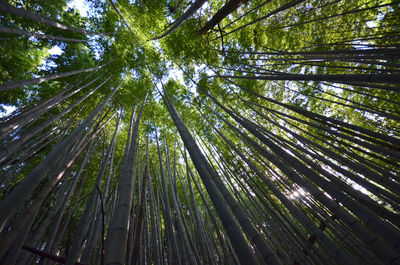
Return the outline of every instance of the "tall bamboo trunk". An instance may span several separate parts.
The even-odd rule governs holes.
[[[9,4],[4,0],[0,0],[0,11],[7,12],[17,16],[23,17],[33,21],[39,22],[49,26],[65,30],[86,34],[100,34],[98,33],[84,30],[71,27],[57,22],[47,18],[42,17],[38,15],[28,11],[22,8],[17,8]]]
[[[55,121],[57,121],[74,108],[79,105],[107,82],[112,76],[110,76],[100,84],[91,91],[59,113],[48,119],[43,123],[37,126],[32,129],[26,130],[23,131],[18,139],[5,146],[0,152],[0,165],[16,152],[29,140],[33,137],[38,134],[46,128]]]
[[[247,243],[232,213],[226,205],[225,200],[216,185],[211,175],[214,172],[202,154],[188,130],[179,116],[175,108],[169,98],[168,95],[164,94],[164,100],[178,130],[185,145],[189,152],[189,153],[204,184],[225,228],[233,246],[241,263],[246,264],[259,264],[254,254]],[[274,255],[269,255],[267,253],[263,253],[264,257],[268,257],[274,259]],[[280,264],[277,260],[274,264]],[[269,254],[273,253],[271,250]]]
[[[55,167],[54,162],[59,160],[72,146],[75,143],[95,117],[103,110],[106,104],[112,97],[117,90],[116,88],[101,105],[100,103],[96,108],[85,120],[82,124],[78,127],[67,137],[60,143],[54,146],[51,151],[42,162],[41,162],[6,196],[0,204],[0,231],[2,231],[8,222],[20,208],[25,201],[44,178],[51,169]]]
[[[191,16],[199,9],[201,8],[206,1],[207,0],[196,0],[183,15],[180,16],[166,32],[159,36],[152,39],[153,40],[157,40],[163,38],[167,36],[173,32],[178,28]]]
[[[375,249],[379,249],[379,253],[377,253],[380,259],[387,260],[395,259],[398,255],[388,248],[387,243],[383,242],[357,222],[354,222],[354,218],[346,211],[336,205],[312,185],[307,179],[303,179],[284,163],[293,166],[295,162],[301,169],[302,174],[307,170],[306,176],[311,177],[319,187],[330,193],[337,199],[351,205],[356,213],[362,211],[360,217],[365,219],[366,210],[358,206],[354,205],[354,201],[347,199],[345,194],[337,190],[337,188],[317,176],[302,164],[296,162],[296,160],[292,156],[290,161],[284,158],[290,154],[285,153],[277,147],[274,143],[262,136],[260,133],[248,126],[248,121],[244,122],[232,113],[228,111],[232,117],[251,131],[257,138],[260,137],[264,143],[278,153],[277,154],[284,159],[283,161],[277,156],[270,153],[245,134],[241,132],[232,125],[227,124],[235,131],[242,136],[264,156],[284,172],[288,177],[293,178],[294,181],[305,188],[329,208],[337,215],[341,217],[344,221],[350,225],[350,228],[355,229],[355,233],[363,239],[366,244]],[[381,234],[390,242],[396,242],[395,238],[390,238],[390,233]],[[378,227],[372,227],[371,223],[365,222],[372,231],[376,230]],[[383,224],[384,230],[387,229],[393,231],[387,224]],[[369,220],[380,222],[380,220],[373,217]],[[227,110],[226,108],[216,101],[215,102],[224,109]],[[375,238],[375,240],[371,240],[371,238]]]
[[[168,236],[167,241],[168,239],[169,248],[171,253],[168,256],[173,264],[181,264],[181,259],[175,234],[175,227],[172,219],[173,213],[171,210],[169,201],[167,183],[164,169],[162,160],[163,161],[160,149],[158,135],[156,130],[156,141],[158,153],[159,163],[160,169],[162,198],[163,210],[163,216],[165,221],[167,225],[166,231]]]
[[[45,34],[36,33],[31,31],[23,30],[1,26],[0,29],[0,33],[11,34],[40,38],[58,41],[67,42],[74,42],[83,43],[88,41],[84,39],[78,39],[68,38],[56,36]]]
[[[80,91],[83,87],[70,91],[73,89],[80,84],[80,83],[91,75],[91,73],[82,80],[81,79],[69,86],[58,94],[52,97],[32,106],[29,108],[23,108],[20,110],[18,110],[16,114],[8,117],[0,123],[0,135],[3,139],[12,132],[29,124],[38,118],[38,117],[54,107],[58,103],[72,95]],[[96,79],[100,77],[99,75]]]
[[[136,119],[132,131],[129,150],[128,154],[126,153],[128,165],[124,165],[125,168],[121,171],[119,182],[119,191],[115,209],[110,227],[110,232],[107,236],[105,254],[105,264],[109,265],[113,264],[117,264],[121,265],[126,263],[126,247],[128,231],[129,215],[132,207],[133,195],[133,181],[135,176],[136,168],[137,146],[139,125],[141,116],[143,112],[145,100]]]
[[[82,73],[87,72],[94,71],[102,68],[110,63],[109,61],[108,63],[106,63],[96,67],[77,70],[72,71],[58,74],[54,74],[43,77],[35,78],[27,80],[17,81],[12,81],[2,84],[0,84],[0,91],[5,91],[10,89],[17,88],[22,86],[40,83],[52,80]]]

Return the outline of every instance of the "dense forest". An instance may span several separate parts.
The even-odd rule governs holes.
[[[0,265],[95,264],[155,264],[299,265],[308,264],[400,264],[400,2],[392,0],[102,0],[0,0]]]

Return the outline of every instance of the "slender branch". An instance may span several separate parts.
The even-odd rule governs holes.
[[[62,257],[58,256],[42,251],[38,250],[39,249],[29,247],[25,245],[21,248],[30,252],[40,256],[40,257],[44,258],[60,263],[64,264],[66,263],[66,259]],[[75,265],[86,265],[84,264],[79,262],[75,262]]]

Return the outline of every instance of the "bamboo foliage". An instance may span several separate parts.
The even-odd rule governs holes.
[[[0,110],[10,105],[18,106],[15,111],[0,118],[0,264],[106,264],[110,265],[135,264],[230,264],[372,264],[400,264],[400,130],[398,2],[325,0],[261,1],[111,1],[90,2],[88,17],[81,16],[63,2],[0,1],[0,14],[4,21],[0,29],[4,63],[0,62]],[[56,66],[24,60],[26,52],[30,60],[46,58]],[[63,54],[49,57],[46,51],[56,45]],[[90,31],[85,28],[96,28],[100,32],[114,32],[111,36]],[[82,39],[81,34],[99,35]],[[82,29],[69,25],[86,25]]]

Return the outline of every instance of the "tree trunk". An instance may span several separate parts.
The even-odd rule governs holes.
[[[42,162],[41,162],[6,196],[0,204],[0,231],[2,231],[7,223],[19,209],[25,201],[44,178],[49,171],[55,166],[54,163],[60,159],[70,148],[84,131],[89,124],[90,124],[97,114],[103,110],[106,104],[111,98],[117,90],[116,88],[107,98],[103,103],[96,107],[96,108],[85,120],[82,124],[78,127],[66,138],[60,143],[54,146],[51,151]]]
[[[0,125],[0,135],[3,139],[12,132],[30,124],[35,120],[41,115],[45,113],[56,105],[70,96],[78,92],[86,86],[83,86],[71,92],[71,90],[81,83],[83,81],[81,79],[68,87],[60,93],[54,96],[35,105],[28,109],[22,109],[19,113],[8,118],[2,121]],[[90,73],[85,79],[89,77]],[[95,79],[97,80],[100,76]],[[92,83],[90,82],[88,85]]]
[[[229,0],[229,2],[225,3],[225,5],[219,9],[215,15],[199,30],[199,34],[203,34],[213,28],[223,19],[242,5],[249,1],[247,0]]]
[[[48,119],[44,123],[39,125],[32,129],[26,130],[23,132],[17,140],[15,140],[3,148],[0,152],[0,165],[5,161],[13,154],[18,151],[22,147],[23,147],[26,142],[33,137],[38,134],[50,125],[55,121],[58,120],[66,114],[71,110],[82,103],[86,99],[90,96],[107,82],[111,77],[109,77],[91,91],[59,113]]]
[[[146,159],[144,167],[144,171],[142,175],[142,180],[140,193],[138,205],[138,213],[136,217],[137,218],[134,236],[134,241],[132,247],[133,248],[132,253],[132,259],[131,264],[135,265],[138,264],[138,260],[140,247],[141,237],[140,233],[142,230],[144,215],[145,215],[144,210],[144,206],[146,198],[145,196],[146,194],[146,189],[149,176],[149,154],[148,145],[147,143]]]
[[[369,212],[358,205],[346,195],[331,184],[316,174],[293,157],[289,158],[290,155],[278,147],[270,140],[263,136],[251,126],[249,121],[238,117],[224,107],[213,98],[214,102],[226,111],[232,117],[274,151],[281,159],[270,153],[247,136],[225,121],[231,128],[241,135],[245,137],[247,141],[257,148],[266,158],[272,162],[288,176],[296,178],[295,182],[307,189],[311,193],[321,193],[311,185],[307,179],[303,179],[287,166],[288,164],[309,178],[333,197],[347,205],[357,215],[364,220],[370,230],[380,234],[392,247],[396,247],[396,236],[390,236],[396,233],[388,223],[383,222],[378,218],[371,216]],[[350,227],[358,230],[357,234],[365,238],[375,237],[375,241],[367,240],[363,242],[376,245],[373,249],[379,249],[382,254],[380,258],[387,258],[392,259],[397,256],[393,251],[386,246],[386,244],[380,241],[373,235],[368,232],[356,222],[349,220],[354,218],[348,212],[331,204],[334,202],[320,195],[314,194],[315,197],[324,200],[322,202],[345,221],[351,223]],[[381,225],[372,226],[372,222],[377,222]]]
[[[100,69],[110,63],[111,62],[109,62],[102,65],[96,67],[77,70],[72,71],[58,74],[54,74],[43,77],[35,78],[27,80],[17,81],[11,81],[0,85],[0,91],[5,91],[10,89],[17,88],[23,86],[39,83],[69,76],[92,71]]]
[[[84,30],[75,28],[68,26],[62,24],[47,18],[42,17],[38,15],[28,11],[22,8],[17,8],[9,4],[4,0],[0,0],[0,11],[7,12],[17,16],[23,17],[30,20],[42,23],[43,24],[53,27],[61,29],[75,32],[79,33],[95,35],[100,33],[98,33]]]
[[[167,223],[167,229],[166,227],[168,237],[167,239],[169,243],[170,247],[171,253],[168,253],[168,257],[170,257],[173,264],[181,264],[180,255],[174,229],[175,227],[172,218],[173,214],[171,211],[168,194],[168,190],[167,185],[164,168],[162,164],[162,158],[159,143],[157,131],[156,132],[156,141],[158,152],[159,164],[160,168],[161,184],[162,197],[163,211],[163,215],[166,225]]]
[[[188,151],[204,184],[225,228],[238,257],[242,264],[259,264],[241,232],[231,212],[224,203],[225,201],[217,187],[211,175],[213,171],[208,163],[202,154],[188,130],[179,116],[175,108],[172,104],[167,95],[165,94],[163,98],[173,119],[175,124]],[[269,257],[267,253],[263,253],[265,257]],[[279,262],[275,262],[274,264],[279,264]],[[271,255],[274,252],[270,251]],[[273,258],[273,255],[269,256]]]
[[[76,39],[61,37],[44,34],[32,32],[32,31],[23,30],[1,26],[0,27],[0,33],[11,34],[26,36],[44,39],[66,42],[75,42],[84,43],[88,41],[89,40]]]
[[[165,37],[173,32],[180,26],[191,16],[199,9],[201,8],[206,1],[207,0],[196,0],[184,14],[180,16],[166,32],[159,36],[152,39],[153,40],[157,40]]]
[[[144,101],[140,111],[132,129],[132,136],[130,142],[129,152],[124,154],[127,158],[126,163],[130,163],[127,165],[123,165],[124,169],[121,170],[119,184],[119,191],[115,210],[111,224],[110,232],[107,236],[105,254],[105,264],[110,265],[123,265],[126,261],[126,246],[128,231],[129,215],[132,207],[133,195],[133,180],[135,176],[137,151],[138,131],[141,117],[145,103]]]

